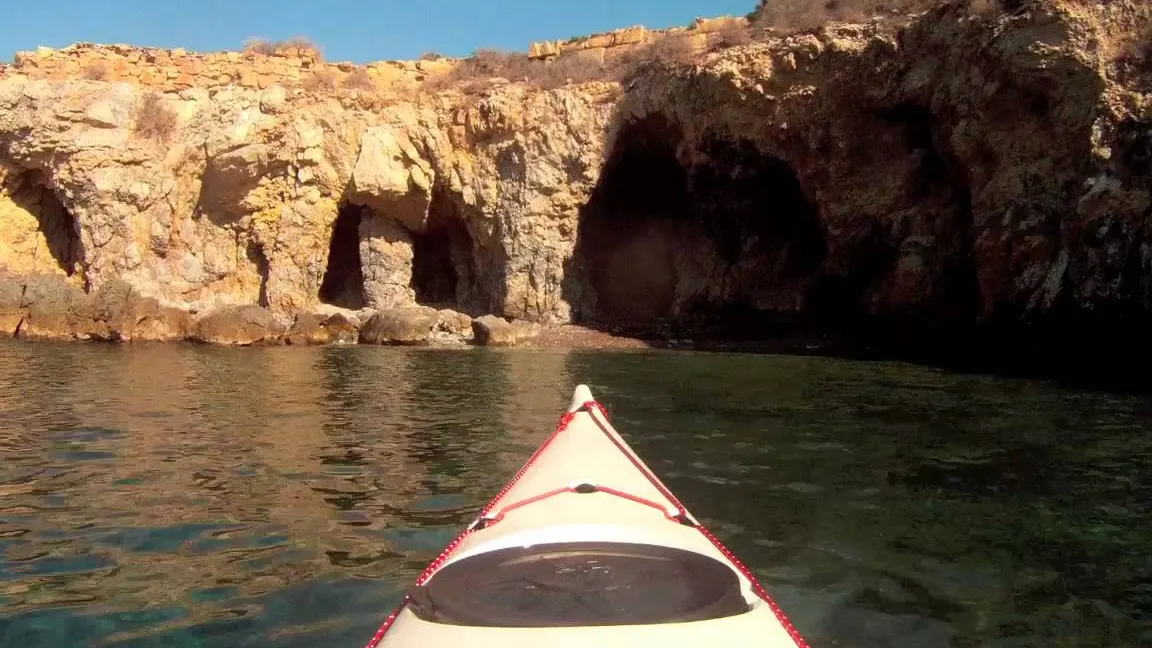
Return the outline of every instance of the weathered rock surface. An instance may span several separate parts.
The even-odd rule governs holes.
[[[0,281],[0,336],[35,340],[90,340],[113,341],[152,340],[181,340],[187,335],[189,317],[187,312],[179,309],[160,306],[155,299],[143,297],[130,285],[122,281],[109,282],[91,295],[57,275],[34,275],[25,277],[9,277]]]
[[[732,20],[703,22],[674,34],[693,53],[690,63],[663,58],[618,77],[542,89],[519,81],[551,64],[609,64],[660,35],[640,28],[534,48],[533,66],[470,93],[429,82],[454,69],[455,61],[370,65],[374,90],[309,85],[320,71],[344,79],[355,71],[294,56],[260,58],[90,47],[22,55],[0,77],[0,272],[55,275],[95,293],[117,280],[165,308],[205,311],[232,304],[263,304],[277,317],[316,311],[324,304],[381,311],[360,338],[425,340],[439,326],[429,313],[401,323],[396,314],[423,304],[544,323],[578,321],[641,327],[664,321],[741,323],[749,334],[771,333],[784,321],[854,330],[917,331],[935,345],[971,330],[1054,331],[1048,341],[1135,339],[1152,313],[1152,49],[1148,45],[1152,5],[1135,1],[1038,0],[1012,12],[978,11],[956,1],[894,23],[840,24],[718,48],[712,36],[734,29]],[[101,337],[91,302],[68,292],[51,311],[29,304],[0,316],[29,336]],[[255,322],[251,333],[221,336],[242,341],[272,334]],[[106,75],[88,69],[111,61]]]
[[[471,321],[474,334],[474,340],[478,345],[504,347],[515,346],[540,334],[540,325],[533,322],[518,321],[512,322],[494,315],[484,315]]]
[[[135,288],[122,280],[116,280],[105,284],[94,293],[93,318],[101,324],[93,335],[95,339],[111,341],[168,341],[185,339],[189,331],[191,318],[187,311],[170,307],[161,306],[155,298],[141,296]]]
[[[19,329],[19,337],[31,340],[49,340],[92,339],[105,328],[95,320],[94,297],[73,286],[62,281],[57,276],[32,276],[25,285],[21,305],[25,310],[24,319]]]
[[[191,341],[228,345],[244,346],[278,344],[286,332],[286,328],[276,316],[266,309],[253,305],[224,306],[209,312],[195,322],[189,337]]]
[[[368,319],[360,329],[359,338],[360,343],[394,345],[426,345],[439,318],[436,310],[425,308],[402,308],[377,312]]]
[[[442,345],[463,345],[473,340],[472,318],[465,314],[451,309],[440,309],[437,313],[437,319],[429,339],[431,343]]]
[[[6,283],[0,282],[0,339],[14,337],[24,319],[26,312],[22,305],[23,286],[14,282]]]
[[[301,345],[353,344],[357,342],[359,334],[356,324],[345,315],[338,313],[330,315],[315,313],[305,313],[297,316],[286,338],[288,344]]]

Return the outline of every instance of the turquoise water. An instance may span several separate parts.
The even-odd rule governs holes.
[[[814,647],[1152,646],[1152,525],[1146,509],[1152,495],[1152,405],[1147,398],[1060,389],[1043,383],[958,375],[905,365],[733,354],[395,349],[374,347],[233,349],[180,345],[130,346],[0,344],[0,646],[363,646],[408,584],[519,466],[556,423],[575,384],[586,381],[609,407],[618,428],[688,506],[755,570]]]

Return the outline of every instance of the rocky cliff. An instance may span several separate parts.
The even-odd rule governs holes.
[[[620,327],[720,323],[771,336],[783,321],[823,329],[972,336],[980,331],[1073,331],[1072,325],[1143,321],[1152,306],[1152,247],[1146,223],[1152,203],[1152,59],[1147,2],[1047,0],[992,7],[956,0],[913,14],[792,31],[747,26],[742,19],[699,21],[689,28],[657,33],[638,28],[566,42],[533,44],[529,56],[348,65],[323,63],[307,49],[209,55],[88,45],[20,54],[0,74],[0,264],[23,291],[29,275],[56,275],[92,295],[114,281],[161,308],[189,312],[193,320],[227,305],[259,305],[278,318],[338,307],[359,313],[423,306],[547,323],[572,321]],[[29,303],[9,307],[12,322],[26,321]]]

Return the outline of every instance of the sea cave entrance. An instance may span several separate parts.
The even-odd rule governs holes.
[[[825,255],[824,233],[813,204],[808,200],[793,169],[784,161],[764,154],[746,140],[708,139],[696,145],[691,166],[683,164],[676,150],[683,136],[664,116],[653,115],[623,128],[588,204],[581,213],[576,255],[582,283],[594,296],[591,300],[580,294],[573,302],[577,321],[644,333],[671,326],[682,334],[748,338],[763,336],[769,324],[792,316]]]
[[[78,222],[48,185],[42,171],[30,170],[19,175],[14,183],[8,186],[8,194],[15,204],[36,218],[37,228],[55,265],[68,276],[73,276],[77,271],[82,255],[82,250]]]
[[[722,288],[699,294],[682,308],[682,320],[699,333],[715,337],[753,339],[784,332],[797,323],[811,285],[827,253],[824,231],[815,204],[808,198],[794,169],[785,160],[763,153],[749,140],[710,138],[700,143],[696,164],[689,170],[691,202],[695,224],[713,247],[716,263],[710,275],[723,283]]]
[[[447,196],[437,192],[432,201],[426,226],[422,231],[412,233],[413,258],[411,287],[419,304],[436,307],[467,311],[472,302],[471,277],[476,267],[475,252],[475,243],[466,223],[458,214],[452,202]]]
[[[367,208],[342,202],[339,208],[331,233],[328,251],[327,264],[319,291],[319,299],[324,303],[348,309],[362,309],[365,305],[365,287],[359,246],[360,240],[359,229]]]
[[[577,314],[578,319],[603,324],[632,327],[643,327],[672,316],[676,298],[677,270],[674,258],[681,237],[680,233],[690,216],[688,175],[675,154],[680,133],[666,120],[658,116],[640,121],[626,128],[621,134],[590,200],[581,213],[577,253],[585,273],[584,279],[595,294],[595,306],[584,304]]]
[[[415,292],[417,302],[423,304],[455,304],[457,297],[457,287],[458,277],[452,254],[452,232],[450,227],[440,227],[413,235],[413,253],[412,286]]]

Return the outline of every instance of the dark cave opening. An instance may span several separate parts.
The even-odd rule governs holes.
[[[947,178],[949,165],[947,160],[940,152],[934,140],[935,117],[929,108],[913,103],[902,103],[876,111],[877,116],[886,123],[901,128],[903,132],[904,145],[911,154],[918,157],[920,161],[919,168],[913,179],[912,194],[917,198],[924,198],[941,182]]]
[[[623,127],[589,202],[582,211],[575,257],[585,286],[594,294],[573,299],[575,320],[643,335],[686,336],[720,339],[761,339],[795,320],[796,308],[784,305],[801,293],[825,256],[824,236],[814,205],[808,200],[793,169],[787,163],[762,153],[748,141],[713,138],[705,141],[696,152],[700,161],[686,167],[676,153],[682,136],[676,125],[656,114]]]
[[[255,266],[260,279],[257,305],[267,308],[270,304],[268,292],[268,283],[270,275],[270,264],[263,247],[255,242],[250,240],[246,248],[246,256],[251,263]]]
[[[691,198],[695,223],[714,244],[725,270],[726,294],[720,299],[697,299],[684,311],[693,329],[712,335],[736,339],[753,339],[782,334],[799,325],[807,292],[826,255],[825,234],[815,205],[807,196],[794,169],[786,161],[765,154],[749,141],[711,138],[702,147],[706,162],[692,168],[690,178]]]
[[[915,196],[925,208],[934,209],[939,222],[946,223],[950,241],[933,294],[934,298],[927,301],[914,313],[902,314],[908,325],[916,327],[921,337],[929,338],[928,343],[942,334],[965,337],[971,336],[980,307],[979,288],[972,256],[973,238],[973,214],[971,182],[966,169],[956,158],[949,146],[947,136],[937,132],[940,128],[937,118],[929,108],[913,104],[901,104],[894,109],[880,114],[885,120],[904,129],[906,144],[910,152],[919,156],[920,164],[915,175]],[[1031,109],[1047,111],[1047,107],[1030,100]],[[1043,100],[1044,96],[1032,95],[1033,99]]]
[[[9,195],[16,204],[36,217],[39,230],[44,237],[48,251],[60,269],[68,276],[74,276],[82,256],[82,249],[78,223],[49,186],[42,173],[33,169],[20,175],[15,183],[9,190]]]
[[[861,346],[867,346],[876,340],[877,334],[896,330],[890,318],[876,317],[870,304],[872,291],[895,271],[901,257],[899,241],[893,241],[890,233],[879,220],[867,225],[845,248],[838,271],[823,274],[816,279],[810,290],[807,310],[809,319],[839,336],[854,337]],[[918,162],[908,178],[908,194],[915,203],[926,204],[948,179],[948,162],[936,147],[933,130],[935,119],[930,109],[912,102],[904,102],[875,110],[875,117],[889,127],[897,130],[905,151]],[[895,319],[905,319],[910,313],[905,312]],[[970,196],[967,196],[967,209],[970,215]]]
[[[1103,305],[1064,305],[1077,296],[1072,272],[1099,261],[1071,259],[1057,302],[1031,314],[1032,304],[999,304],[983,293],[987,267],[976,242],[978,220],[988,208],[981,184],[987,179],[979,161],[953,149],[954,117],[911,102],[879,109],[872,115],[902,141],[893,154],[893,181],[901,182],[892,205],[860,204],[858,213],[838,213],[836,239],[827,239],[818,213],[795,170],[736,137],[694,140],[688,155],[681,146],[685,134],[661,115],[635,121],[622,127],[588,203],[581,211],[575,249],[564,288],[575,321],[596,328],[644,337],[656,344],[690,337],[694,348],[762,350],[822,354],[866,360],[902,360],[958,370],[1081,381],[1112,387],[1105,365],[1126,357],[1147,358],[1151,345],[1138,335],[1150,322],[1146,256],[1128,253],[1122,281],[1130,307],[1110,311]],[[1152,167],[1147,124],[1124,124],[1119,130],[1118,176],[1140,187]],[[1148,235],[1141,229],[1123,232],[1100,244],[1102,249],[1141,249]],[[1039,118],[1053,111],[1052,106],[1040,97],[1021,104]],[[1103,254],[1081,244],[1077,255]]]
[[[365,207],[343,203],[339,207],[330,238],[327,264],[318,295],[322,302],[331,305],[351,309],[362,309],[365,305],[364,277],[361,263],[359,230]]]
[[[412,285],[417,303],[438,308],[467,309],[470,302],[469,288],[471,271],[475,267],[473,238],[465,222],[458,215],[451,201],[439,191],[433,198],[427,223],[423,230],[412,234],[413,248]]]
[[[579,255],[586,273],[585,280],[596,296],[595,305],[580,313],[580,318],[590,322],[631,327],[642,327],[672,316],[677,278],[673,256],[679,243],[678,229],[690,216],[688,177],[676,154],[675,145],[681,134],[666,120],[658,116],[640,121],[625,129],[603,171],[600,182],[582,212],[578,236]]]
[[[763,154],[748,140],[730,141],[713,138],[707,141],[703,148],[709,163],[694,168],[691,179],[693,199],[706,231],[717,243],[722,257],[729,263],[736,263],[747,253],[772,253],[781,259],[789,276],[806,275],[816,269],[825,254],[824,237],[815,205],[808,199],[794,171],[786,161]]]

